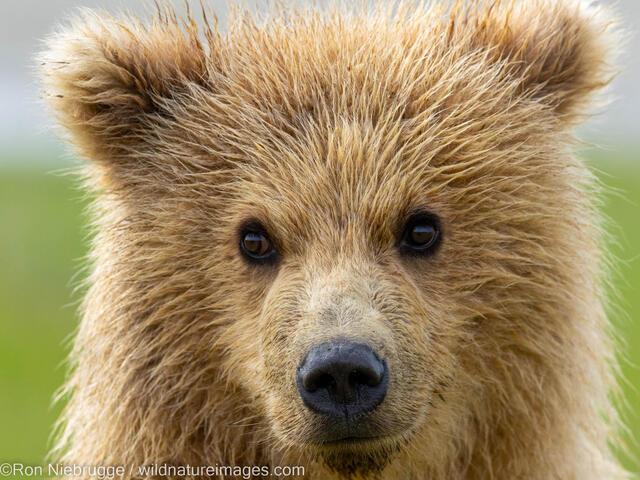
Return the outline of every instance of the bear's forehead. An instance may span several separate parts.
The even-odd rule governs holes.
[[[439,166],[431,164],[427,152],[419,161],[404,153],[399,145],[381,131],[372,131],[371,127],[354,122],[348,122],[313,140],[298,138],[296,147],[289,150],[268,151],[266,147],[239,167],[234,205],[236,219],[255,218],[277,233],[293,238],[315,239],[322,241],[340,240],[336,236],[353,232],[369,243],[391,243],[408,217],[414,213],[423,211],[445,216],[447,184]]]
[[[242,180],[246,194],[240,201],[243,206],[243,216],[255,215],[278,230],[303,237],[317,237],[329,229],[336,231],[350,229],[368,230],[375,237],[397,229],[398,219],[409,214],[413,210],[435,209],[428,192],[410,188],[402,172],[387,176],[382,168],[371,174],[362,164],[344,165],[342,170],[330,164],[291,176],[255,176]]]
[[[202,118],[200,129],[195,114],[189,121],[191,143],[206,147],[205,158],[221,157],[224,168],[231,166],[236,219],[255,217],[290,236],[321,238],[329,232],[355,228],[383,241],[389,241],[409,215],[420,210],[433,213],[447,220],[471,211],[471,205],[482,200],[484,204],[515,188],[523,181],[532,182],[540,164],[547,164],[549,140],[545,122],[534,123],[515,108],[504,110],[499,103],[488,105],[461,94],[445,113],[440,98],[427,103],[427,114],[403,112],[395,98],[380,104],[384,112],[376,116],[345,104],[333,111],[324,111],[320,100],[312,111],[306,107],[302,97],[291,94],[290,111],[283,112],[280,104],[265,103],[258,105],[240,102],[223,117],[206,111],[207,105],[200,102],[196,114]],[[488,120],[479,114],[492,108],[503,113]]]
[[[562,165],[550,163],[553,149],[544,149],[545,129],[515,123],[502,129],[499,137],[479,128],[473,136],[455,135],[456,128],[435,124],[426,138],[418,144],[411,141],[414,123],[397,124],[392,128],[352,119],[334,123],[316,122],[314,133],[301,129],[284,138],[255,137],[253,150],[247,141],[245,156],[237,165],[233,202],[236,222],[250,217],[260,220],[279,236],[339,244],[352,231],[356,241],[374,245],[388,245],[394,242],[409,217],[414,213],[427,212],[437,215],[445,226],[468,224],[468,229],[489,228],[501,220],[492,211],[503,211],[506,203],[519,206],[521,211],[539,209],[542,197],[532,194]],[[474,216],[484,218],[483,222],[471,221]]]
[[[366,29],[342,37],[329,31],[313,36],[295,29],[286,32],[288,42],[266,30],[258,33],[260,49],[239,37],[221,47],[230,49],[213,90],[196,89],[171,112],[178,126],[175,137],[189,138],[192,145],[204,146],[206,158],[216,157],[234,169],[237,217],[259,216],[292,233],[314,235],[329,228],[338,230],[357,225],[381,236],[398,229],[398,221],[415,211],[427,211],[443,216],[454,211],[463,212],[482,195],[500,196],[500,188],[511,189],[539,163],[534,157],[544,161],[549,144],[549,112],[536,103],[515,100],[518,86],[483,56],[452,48],[439,37],[411,36],[411,44],[401,29],[386,32],[380,42],[371,42]]]

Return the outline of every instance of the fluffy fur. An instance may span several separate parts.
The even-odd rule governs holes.
[[[183,21],[163,6],[148,25],[135,18],[86,13],[51,38],[41,63],[48,102],[82,156],[89,158],[88,185],[95,194],[93,260],[82,320],[76,339],[57,456],[64,461],[82,464],[306,465],[306,478],[453,479],[612,479],[626,476],[610,452],[618,422],[611,402],[613,357],[603,294],[604,264],[590,172],[572,153],[572,129],[593,106],[594,94],[609,82],[617,38],[607,11],[564,0],[508,0],[492,2],[364,5],[297,12],[282,8],[260,20],[236,10],[224,34],[210,21],[200,33],[190,15]],[[369,421],[382,438],[358,444],[322,445],[312,440],[324,421],[304,407],[295,388],[294,370],[311,346],[339,336],[364,340],[388,360],[390,392]],[[435,256],[409,259],[396,249],[397,235],[408,215],[423,208],[439,215],[444,241]],[[283,258],[277,266],[250,266],[238,252],[238,227],[247,218],[263,222]]]

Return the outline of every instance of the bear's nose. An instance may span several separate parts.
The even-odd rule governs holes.
[[[350,417],[370,412],[382,403],[387,391],[388,381],[388,372],[386,362],[378,357],[371,348],[366,345],[343,340],[339,340],[318,345],[310,349],[303,361],[297,369],[296,379],[299,392],[304,404],[313,412],[339,417]]]

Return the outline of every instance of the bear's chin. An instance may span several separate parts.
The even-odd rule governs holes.
[[[386,439],[384,440],[350,441],[336,442],[322,446],[316,452],[317,460],[324,464],[329,470],[343,478],[349,478],[360,477],[381,472],[388,466],[402,449],[403,441]]]

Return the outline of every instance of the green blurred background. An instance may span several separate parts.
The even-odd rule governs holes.
[[[63,172],[77,161],[66,154],[52,134],[37,100],[37,90],[31,70],[33,53],[41,48],[39,40],[52,30],[55,21],[65,18],[78,5],[98,6],[114,10],[123,5],[140,13],[143,3],[112,0],[23,0],[0,3],[0,122],[0,462],[17,461],[27,464],[41,464],[49,446],[49,435],[62,406],[51,404],[55,391],[62,384],[65,374],[64,362],[77,321],[78,293],[73,293],[74,287],[82,277],[83,257],[87,252],[86,201],[74,176]],[[630,458],[640,458],[640,341],[640,126],[640,90],[637,79],[640,75],[640,40],[633,36],[621,63],[626,67],[611,89],[619,99],[581,131],[581,137],[608,148],[587,150],[583,155],[609,189],[604,208],[611,219],[617,244],[613,246],[619,273],[614,282],[621,293],[619,314],[614,319],[625,345],[621,352],[624,396],[627,407],[622,413],[628,428],[629,455],[620,454],[629,468],[640,474],[640,466]],[[633,25],[640,17],[640,3],[636,0],[618,0],[624,19]],[[225,8],[212,0],[224,25]]]

